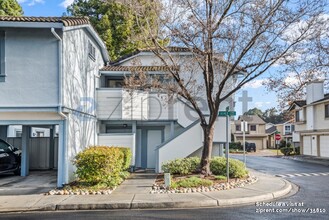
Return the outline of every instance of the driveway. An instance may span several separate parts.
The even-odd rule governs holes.
[[[0,195],[20,195],[41,194],[47,192],[51,189],[56,188],[57,176],[57,171],[48,170],[46,171],[30,171],[30,175],[26,177],[16,176],[12,174],[0,174]]]

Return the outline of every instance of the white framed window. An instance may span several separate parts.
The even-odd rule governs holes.
[[[326,104],[325,107],[325,118],[329,118],[329,104]]]
[[[96,59],[96,50],[92,43],[89,41],[88,42],[88,52],[89,58],[93,60],[94,62]]]

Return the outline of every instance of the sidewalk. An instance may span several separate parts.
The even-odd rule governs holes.
[[[292,187],[290,183],[283,179],[259,173],[251,172],[259,178],[258,182],[244,187],[228,190],[201,193],[171,194],[150,194],[151,187],[155,179],[156,174],[135,174],[120,186],[110,195],[75,195],[51,196],[37,195],[15,196],[0,196],[0,212],[37,211],[74,210],[114,209],[132,209],[155,208],[186,208],[209,207],[217,207],[235,205],[249,204],[262,201],[266,201],[279,198],[286,195],[291,191]]]

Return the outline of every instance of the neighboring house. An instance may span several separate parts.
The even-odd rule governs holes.
[[[15,125],[22,125],[22,176],[28,175],[30,163],[47,158],[49,161],[53,161],[54,156],[58,154],[56,164],[58,164],[57,173],[57,185],[61,187],[63,183],[68,183],[73,177],[74,166],[71,161],[77,153],[88,146],[97,144],[96,126],[97,121],[94,103],[98,84],[99,70],[109,61],[105,45],[91,26],[87,18],[64,17],[60,18],[48,17],[44,18],[30,17],[0,17],[0,95],[0,138],[6,139],[8,135],[8,126]],[[39,127],[53,129],[57,126],[59,127],[58,134],[58,151],[54,149],[54,138],[51,138],[52,142],[43,157],[35,158],[29,158],[29,143],[31,127]]]
[[[266,133],[268,134],[267,147],[270,148],[276,148],[278,143],[275,139],[275,134],[277,134],[277,133],[281,135],[281,140],[286,141],[286,143],[293,143],[292,138],[292,137],[294,130],[294,126],[291,120],[280,124],[273,125],[275,124],[269,123],[267,125]]]
[[[37,127],[31,127],[31,132],[30,136],[33,137],[50,137],[50,135],[51,129],[47,128]],[[7,137],[9,138],[22,137],[22,126],[20,125],[10,125],[9,127],[8,125]],[[58,136],[58,126],[56,126],[55,129],[55,136]]]
[[[329,157],[329,94],[324,95],[323,81],[315,81],[308,83],[307,87],[306,96],[306,100],[302,100],[293,102],[288,110],[294,112],[295,118],[294,124],[295,126],[295,130],[293,133],[293,143],[299,143],[301,148],[301,154],[306,155],[316,156],[323,157]]]
[[[245,133],[245,140],[246,142],[255,143],[256,145],[256,149],[258,150],[267,148],[267,134],[265,128],[266,128],[266,124],[264,120],[260,117],[257,115],[242,115],[244,116],[239,116],[238,120],[234,120],[234,126],[232,126],[232,133],[234,137],[235,142],[243,142],[243,133],[241,129],[241,124],[242,120],[246,121],[248,124],[248,128],[246,132]]]
[[[156,76],[160,78],[168,73],[167,67],[163,66],[159,58],[156,57],[151,50],[140,50],[125,57],[117,62],[105,67],[100,70],[100,88],[97,89],[97,101],[98,105],[97,109],[98,121],[98,136],[99,144],[104,145],[108,145],[129,146],[133,153],[133,158],[132,165],[138,168],[154,169],[159,172],[161,169],[161,164],[166,161],[191,156],[201,155],[201,148],[203,144],[203,133],[196,113],[187,102],[176,97],[169,102],[167,94],[161,94],[151,91],[142,91],[136,90],[130,91],[122,87],[125,76],[130,76],[133,72],[144,71],[149,77]],[[219,117],[216,122],[214,141],[213,155],[219,155],[223,145],[226,141],[225,123],[225,118]],[[180,69],[184,69],[184,65],[192,66],[194,62],[191,62],[192,53],[185,48],[174,47],[169,48],[173,57],[181,62]],[[233,109],[233,96],[222,103],[219,110],[223,112],[228,105]],[[196,66],[193,73],[199,78],[202,77],[201,70],[198,71]],[[204,110],[204,114],[207,115],[207,110]],[[205,94],[202,98],[206,100]],[[235,80],[234,77],[230,80]]]

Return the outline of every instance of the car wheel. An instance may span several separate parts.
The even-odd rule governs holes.
[[[15,175],[21,175],[21,167],[19,166],[14,172]]]

